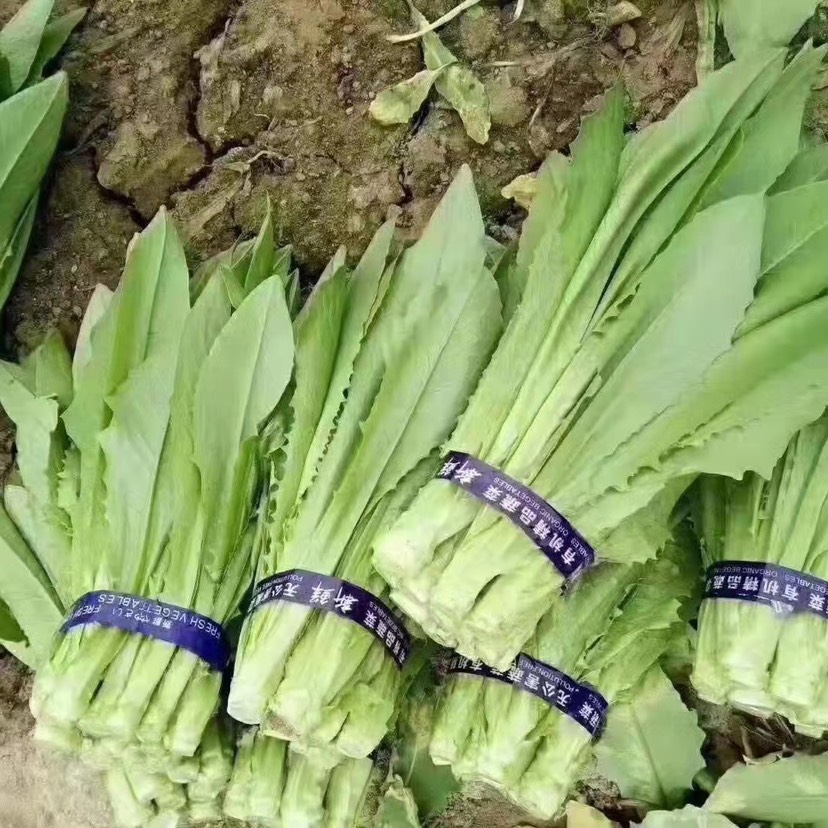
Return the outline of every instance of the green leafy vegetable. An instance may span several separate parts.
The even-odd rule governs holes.
[[[786,0],[782,3],[775,0],[719,0],[719,18],[732,53],[738,58],[747,53],[763,49],[785,47],[799,30],[814,13],[818,5],[818,0]]]
[[[4,77],[0,78],[0,99],[8,98],[21,89],[29,75],[36,58],[55,0],[28,0],[0,31],[0,54],[3,58]]]
[[[384,793],[377,819],[377,825],[381,828],[420,828],[420,822],[416,804],[414,797],[410,790],[405,787],[399,777],[394,776]]]
[[[323,826],[327,828],[351,828],[359,816],[372,782],[373,762],[369,759],[348,759],[333,769],[291,750],[287,742],[263,736],[257,728],[249,728],[241,735],[233,770],[224,804],[224,814],[236,819],[264,826],[296,825]]]
[[[434,662],[429,658],[413,682],[403,701],[397,729],[392,760],[392,769],[400,782],[412,796],[416,806],[416,813],[426,820],[445,810],[449,802],[459,791],[459,784],[448,767],[435,764],[429,754],[429,746],[436,708]],[[406,801],[409,796],[399,793]]]
[[[660,666],[654,666],[643,678],[635,693],[625,704],[617,706],[609,718],[607,727],[596,747],[598,772],[617,784],[623,798],[644,803],[651,807],[675,807],[684,802],[695,775],[704,765],[700,751],[705,735],[697,724],[695,714],[687,709]]]
[[[0,598],[0,640],[4,643],[18,643],[25,640],[25,634],[16,621],[7,605]]]
[[[722,816],[691,806],[687,806],[681,810],[671,811],[653,811],[649,813],[641,824],[643,828],[734,828],[734,823]]]
[[[78,8],[50,21],[43,31],[36,55],[31,67],[27,81],[28,86],[40,80],[46,67],[59,53],[74,30],[85,17],[87,10],[83,8]]]
[[[68,99],[66,76],[61,72],[46,81],[40,81],[46,64],[57,55],[70,33],[83,17],[83,10],[73,11],[49,23],[54,0],[27,0],[0,31],[0,310],[8,297],[21,266],[34,221],[40,185],[55,151]]]
[[[567,803],[566,814],[566,828],[613,828],[614,824],[609,819],[593,808],[577,801],[573,800]]]

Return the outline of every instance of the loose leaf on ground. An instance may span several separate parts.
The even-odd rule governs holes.
[[[698,726],[695,714],[685,707],[676,691],[659,666],[655,666],[645,677],[632,700],[615,708],[609,718],[606,731],[596,747],[599,772],[617,784],[623,797],[658,807],[674,807],[684,801],[686,794],[691,788],[694,775],[704,765],[700,752],[705,735]]]
[[[501,195],[507,199],[512,199],[520,206],[527,210],[530,209],[538,188],[537,175],[533,173],[523,174],[518,176],[502,188]]]
[[[432,87],[446,67],[441,67],[435,70],[425,69],[419,72],[412,77],[380,92],[372,102],[369,108],[369,112],[373,118],[383,125],[402,124],[408,123],[424,103]]]
[[[728,770],[719,781],[705,807],[709,812],[736,817],[766,821],[780,821],[796,823],[811,823],[823,820],[828,812],[828,754],[813,756],[801,754],[768,764],[738,765]]]
[[[435,86],[437,91],[458,113],[468,134],[476,143],[486,144],[491,124],[488,99],[484,86],[469,68],[461,64],[450,50],[445,47],[438,35],[434,31],[423,35],[422,43],[425,63],[429,70],[435,71],[442,67],[448,67],[436,80]],[[419,28],[429,25],[427,19],[412,5],[411,11],[414,22]]]

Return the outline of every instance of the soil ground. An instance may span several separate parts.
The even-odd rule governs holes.
[[[72,37],[61,61],[71,79],[71,103],[61,147],[43,197],[28,260],[2,319],[2,349],[9,357],[31,349],[54,324],[71,340],[95,283],[117,284],[128,239],[164,204],[173,212],[194,264],[255,230],[271,197],[283,241],[292,244],[303,276],[310,282],[341,243],[356,257],[385,216],[397,213],[400,225],[415,234],[462,162],[472,166],[488,222],[504,234],[519,215],[499,192],[514,176],[534,170],[549,151],[566,147],[600,94],[622,76],[630,93],[630,126],[640,126],[665,115],[695,82],[695,22],[692,0],[638,0],[641,18],[617,30],[605,26],[606,0],[528,0],[521,20],[511,23],[515,4],[485,1],[440,31],[445,43],[487,86],[494,124],[488,144],[481,147],[468,139],[456,114],[431,103],[408,125],[384,129],[368,118],[368,106],[376,92],[422,68],[417,44],[391,45],[383,36],[409,27],[405,0],[92,0],[86,19]],[[104,828],[110,821],[95,782],[31,744],[27,676],[8,658],[0,659],[0,828]],[[454,6],[454,0],[422,0],[420,10],[431,19]],[[21,0],[0,0],[0,23],[12,15]],[[0,429],[0,454],[9,460],[9,428]],[[81,3],[58,2],[64,11]]]

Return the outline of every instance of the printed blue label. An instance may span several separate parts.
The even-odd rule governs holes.
[[[380,642],[401,669],[405,663],[411,650],[411,638],[400,619],[383,602],[359,586],[332,576],[322,575],[308,571],[295,569],[277,574],[261,581],[254,590],[248,612],[252,613],[263,604],[273,602],[285,602],[303,605],[313,609],[335,614],[362,627]]]
[[[594,689],[573,679],[561,671],[522,652],[507,670],[499,671],[480,662],[455,654],[449,661],[448,672],[475,675],[500,681],[532,694],[572,719],[587,731],[593,739],[599,738],[605,727],[609,708],[607,700]]]
[[[192,610],[143,597],[110,591],[93,591],[83,596],[76,602],[61,629],[64,633],[74,628],[91,624],[114,628],[167,642],[190,652],[205,662],[214,670],[223,671],[229,663],[231,651],[228,639],[222,626],[213,620]]]
[[[770,607],[776,614],[811,613],[828,620],[828,582],[792,569],[768,563],[733,561],[721,561],[708,568],[704,599],[732,599],[762,604]]]
[[[525,486],[482,461],[467,454],[451,451],[443,459],[443,464],[437,476],[458,486],[505,516],[529,538],[565,578],[573,579],[595,563],[595,550],[556,509]]]

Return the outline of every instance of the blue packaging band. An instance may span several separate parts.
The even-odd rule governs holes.
[[[437,478],[451,482],[503,515],[524,533],[566,579],[573,579],[595,563],[595,551],[583,536],[552,506],[526,486],[482,461],[465,453],[450,451],[443,459]]]
[[[448,672],[479,676],[484,678],[497,680],[534,695],[547,704],[557,709],[585,729],[593,739],[599,738],[605,727],[609,708],[608,702],[597,690],[572,678],[555,667],[521,653],[507,670],[499,671],[480,662],[455,654],[449,661]]]
[[[403,667],[411,651],[411,637],[402,622],[393,611],[374,595],[357,585],[335,577],[298,569],[294,569],[277,574],[263,580],[255,587],[247,614],[252,613],[263,604],[275,602],[284,602],[302,605],[312,609],[334,614],[360,626],[380,642],[399,668]]]
[[[778,615],[809,613],[828,620],[828,582],[795,570],[769,563],[744,561],[720,561],[708,568],[704,594],[703,598],[714,600],[729,599],[762,604],[769,607]]]
[[[144,597],[104,590],[88,592],[76,602],[60,630],[65,633],[75,628],[93,624],[117,629],[164,641],[192,653],[217,671],[223,671],[230,662],[231,649],[226,633],[221,625],[208,617],[189,609]]]

